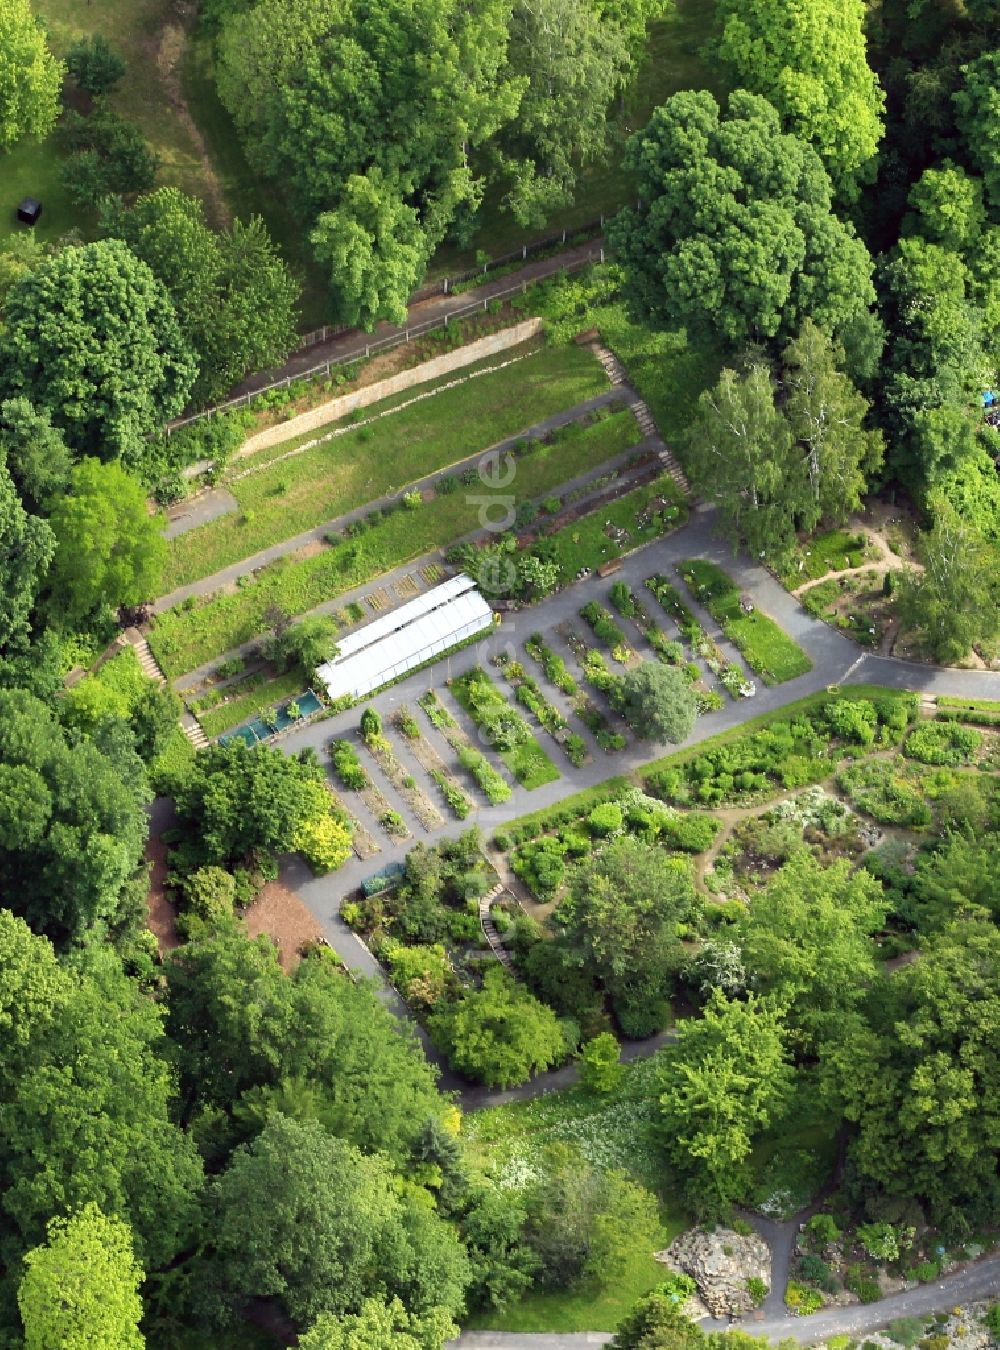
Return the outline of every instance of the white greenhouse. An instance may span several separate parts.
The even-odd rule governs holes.
[[[325,685],[331,699],[364,697],[469,638],[490,628],[493,623],[493,613],[489,605],[476,589],[471,578],[460,574],[338,641],[338,656],[317,668],[317,676]]]

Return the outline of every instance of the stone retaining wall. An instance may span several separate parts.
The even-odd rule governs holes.
[[[350,413],[423,383],[430,381],[526,342],[541,331],[543,321],[536,316],[509,328],[501,330],[387,378],[331,400],[291,419],[266,429],[249,438],[237,452],[237,456],[245,456],[317,429]]]

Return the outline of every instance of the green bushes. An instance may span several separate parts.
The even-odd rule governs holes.
[[[691,611],[683,602],[677,589],[663,577],[657,574],[647,579],[645,584],[665,611],[675,622],[686,641],[693,644],[703,636],[703,630]]]
[[[809,700],[809,712],[769,721],[767,725],[651,766],[642,775],[650,791],[660,799],[680,805],[697,804],[712,806],[728,801],[757,797],[775,790],[802,787],[829,777],[840,755],[840,738],[831,722],[839,698],[835,694]],[[895,744],[916,708],[913,694],[889,694],[856,702],[870,705],[875,717],[875,741],[879,744]],[[871,713],[856,706],[842,724],[850,728],[868,723]]]
[[[430,775],[442,793],[449,808],[455,817],[460,820],[466,819],[472,810],[472,805],[464,793],[439,770],[433,770]]]
[[[579,693],[579,687],[562,658],[548,647],[540,633],[532,633],[525,644],[525,649],[529,656],[542,667],[547,680],[567,696],[574,697]]]
[[[880,760],[872,760],[850,766],[838,775],[837,783],[855,806],[881,823],[921,828],[929,824],[932,818],[931,809],[914,786],[900,775],[893,763]]]
[[[596,638],[611,650],[628,649],[626,634],[618,627],[609,611],[595,601],[589,601],[579,611],[580,615],[592,630]]]
[[[823,1297],[819,1290],[791,1280],[787,1284],[785,1296],[785,1304],[794,1315],[810,1315],[818,1311],[823,1305]]]
[[[565,876],[566,866],[564,859],[564,849],[558,841],[549,837],[522,845],[514,852],[511,862],[514,871],[540,900],[548,900],[557,892]]]
[[[519,783],[530,789],[558,778],[558,770],[531,734],[526,723],[510,706],[484,671],[476,668],[451,682],[452,691],[491,744],[499,753]]]
[[[332,742],[330,748],[330,755],[335,774],[344,787],[353,790],[362,790],[369,785],[369,779],[354,748],[349,741],[340,739]]]
[[[511,797],[511,788],[504,778],[493,767],[482,753],[470,746],[457,750],[458,761],[462,768],[469,772],[485,795],[491,805],[499,805]]]
[[[906,740],[903,749],[904,755],[925,764],[955,766],[967,763],[978,748],[982,739],[981,734],[972,727],[953,722],[922,722],[915,727]]]

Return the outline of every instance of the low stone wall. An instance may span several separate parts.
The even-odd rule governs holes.
[[[245,456],[315,430],[350,413],[423,383],[436,379],[495,354],[501,353],[534,337],[542,330],[542,320],[536,316],[509,328],[501,330],[380,381],[343,395],[250,437],[237,452],[237,456]]]

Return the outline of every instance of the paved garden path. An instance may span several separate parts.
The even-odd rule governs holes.
[[[152,606],[154,612],[162,612],[180,603],[190,596],[206,596],[271,563],[325,537],[329,532],[341,532],[354,522],[398,501],[404,492],[412,490],[426,491],[433,488],[443,478],[479,465],[486,455],[505,454],[522,441],[542,438],[553,431],[579,421],[588,414],[610,404],[630,402],[634,395],[629,386],[617,385],[572,407],[560,411],[490,447],[481,448],[466,457],[419,479],[406,482],[348,512],[310,528],[196,581],[179,587],[157,599]],[[581,476],[585,480],[624,462],[641,449],[641,442],[613,460]],[[566,491],[571,484],[559,486],[560,493]],[[215,518],[211,515],[198,525]]]
[[[810,1345],[836,1335],[846,1335],[854,1339],[883,1327],[898,1318],[924,1316],[974,1302],[995,1298],[1000,1290],[1000,1255],[993,1255],[971,1263],[933,1283],[891,1295],[875,1304],[826,1309],[810,1316],[798,1317],[785,1314],[754,1319],[744,1319],[737,1324],[739,1330],[775,1342],[789,1338],[803,1345]],[[448,1344],[456,1350],[580,1350],[608,1344],[612,1338],[612,1332],[554,1333],[532,1333],[481,1331],[467,1331]],[[702,1325],[711,1329],[723,1329],[729,1325],[705,1320]]]
[[[365,355],[366,347],[402,333],[405,329],[466,310],[474,303],[484,301],[521,284],[534,282],[603,255],[603,238],[595,238],[542,259],[527,263],[520,269],[456,294],[432,296],[410,304],[406,325],[379,324],[370,334],[357,329],[347,330],[293,355],[283,366],[254,373],[230,392],[232,397],[264,388],[286,377],[300,375],[329,360]]]

